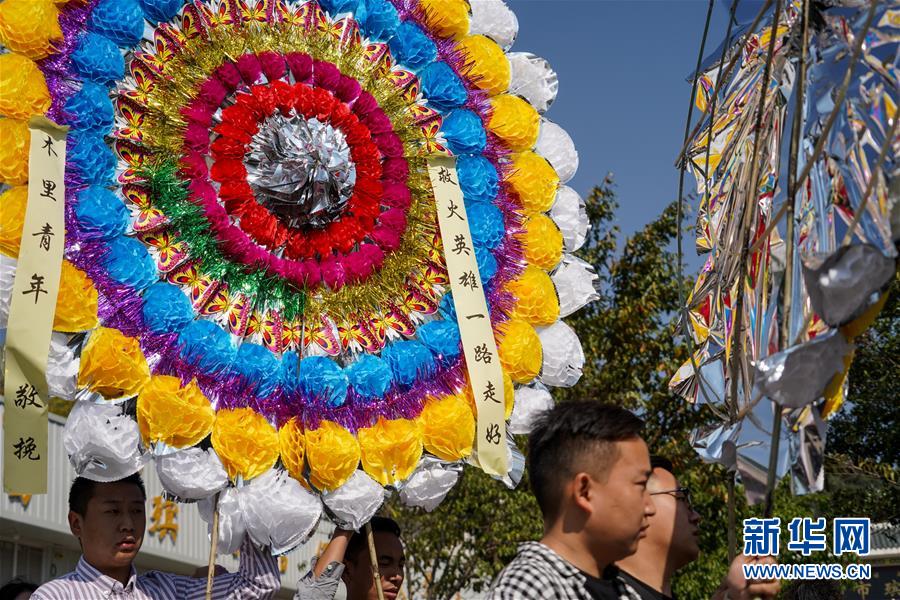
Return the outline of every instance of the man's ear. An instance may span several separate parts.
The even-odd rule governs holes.
[[[572,478],[572,496],[576,505],[590,515],[594,509],[592,501],[597,491],[594,486],[594,481],[588,473],[583,472],[579,472]]]
[[[68,514],[68,520],[71,532],[76,537],[80,540],[83,528],[83,516],[76,512],[70,510]]]

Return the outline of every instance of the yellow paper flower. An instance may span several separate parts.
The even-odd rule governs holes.
[[[304,435],[306,444],[305,451],[310,470],[310,481],[318,489],[324,491],[334,490],[344,484],[356,470],[360,460],[360,446],[356,438],[348,431],[338,424],[328,421],[322,421],[316,430],[307,430]]]
[[[439,458],[450,461],[458,460],[471,454],[475,432],[475,417],[466,399],[457,394],[445,396],[439,399],[433,398],[428,400],[420,417],[423,425],[423,438],[424,448]]]
[[[504,403],[504,410],[505,418],[508,419],[512,412],[514,404],[514,386],[511,378],[504,368],[503,373]],[[460,393],[473,413],[477,415],[477,405],[473,393],[471,384],[467,375],[465,384]]]
[[[502,94],[491,98],[491,114],[488,127],[496,135],[514,152],[524,151],[533,148],[538,138],[540,122],[540,118],[534,107],[521,97],[508,94]]]
[[[126,336],[116,329],[101,327],[91,333],[82,353],[78,378],[78,384],[100,394],[108,400],[137,395],[149,379],[149,369],[137,339]]]
[[[62,39],[62,32],[58,22],[58,11],[54,3],[46,0],[6,0],[0,4],[0,41],[11,50],[25,55],[33,59],[40,59],[49,55],[54,42]]]
[[[502,336],[498,349],[501,362],[513,381],[517,383],[527,383],[534,379],[539,373],[542,365],[542,348],[540,340],[534,328],[521,319],[511,319],[501,326]]]
[[[250,408],[222,409],[216,413],[212,431],[211,442],[230,478],[235,479],[240,475],[245,481],[258,476],[270,469],[279,457],[279,439],[275,428],[261,415]]]
[[[551,218],[543,214],[536,214],[527,220],[524,226],[524,232],[522,236],[524,256],[529,263],[549,272],[557,266],[562,256],[563,248],[563,237],[559,228]]]
[[[33,115],[45,113],[49,109],[51,102],[50,97],[43,74],[34,62],[23,56],[16,54],[1,54],[0,59],[0,114],[7,117],[26,120]]]
[[[98,306],[98,293],[93,283],[84,272],[77,268],[68,261],[64,260],[62,264],[59,293],[57,297],[53,326],[53,330],[69,333],[85,331],[98,327],[99,321],[97,316]]]
[[[23,227],[28,193],[27,186],[16,186],[9,189],[0,196],[0,236],[0,252],[13,258],[18,256],[21,240],[21,235]]]
[[[360,429],[357,433],[360,445],[362,466],[367,473],[382,485],[388,485],[407,478],[415,469],[423,450],[423,438],[421,422],[405,419],[387,420],[381,417],[373,427]]]
[[[152,376],[138,396],[136,409],[138,424],[145,444],[160,442],[176,448],[183,448],[196,445],[210,434],[216,415],[209,401],[194,380],[182,388],[179,377],[161,375]]]
[[[512,174],[508,178],[508,182],[519,197],[526,214],[532,214],[548,211],[554,203],[559,182],[559,178],[554,168],[545,158],[530,151],[513,154]]]
[[[419,4],[424,11],[425,22],[428,27],[443,37],[458,39],[466,35],[469,30],[469,8],[466,0],[420,0]]]
[[[12,185],[22,185],[28,181],[28,160],[30,137],[27,122],[15,119],[0,118],[0,164],[0,182]]]
[[[282,462],[290,475],[299,481],[306,483],[303,476],[304,464],[305,444],[304,433],[302,425],[296,417],[294,417],[284,424],[278,431],[280,452]]]
[[[520,276],[507,285],[507,290],[516,297],[517,301],[511,312],[510,317],[521,319],[533,325],[551,325],[559,318],[560,308],[556,289],[549,275],[539,267],[532,265],[528,265]]]
[[[476,86],[492,95],[501,94],[509,88],[511,73],[509,61],[500,46],[495,42],[483,35],[470,35],[461,40],[457,48],[464,56],[465,64],[462,70],[463,74],[471,78]]]

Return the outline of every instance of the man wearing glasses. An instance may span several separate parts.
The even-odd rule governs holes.
[[[675,572],[696,560],[699,555],[699,531],[700,515],[693,509],[689,489],[679,485],[671,462],[663,457],[651,456],[651,475],[648,482],[648,490],[655,504],[656,512],[650,519],[650,524],[635,553],[616,563],[620,570],[620,576],[645,600],[673,600],[671,585]],[[740,600],[767,599],[774,597],[780,586],[777,581],[744,581],[741,565],[757,558],[738,556],[731,565],[728,573],[712,600]],[[775,562],[767,557],[761,562]]]

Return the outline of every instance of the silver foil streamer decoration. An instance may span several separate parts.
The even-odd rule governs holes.
[[[822,398],[825,389],[833,377],[844,370],[844,357],[851,352],[852,347],[838,330],[832,330],[803,344],[791,347],[785,350],[769,356],[755,365],[754,394],[767,397],[788,408],[802,408]]]
[[[669,386],[692,402],[709,404],[720,421],[695,433],[691,442],[702,457],[738,471],[750,502],[764,501],[769,478],[790,474],[795,494],[822,490],[826,421],[841,405],[841,395],[821,400],[829,384],[845,370],[853,349],[837,330],[822,334],[821,323],[836,328],[853,321],[875,304],[895,273],[900,221],[896,131],[898,33],[896,4],[836,0],[824,3],[811,2],[806,69],[802,82],[798,79],[801,54],[802,6],[788,1],[778,16],[769,11],[757,28],[724,52],[717,48],[698,73],[697,108],[706,112],[694,138],[687,145],[684,160],[698,183],[697,250],[709,255],[685,307],[684,319],[697,347],[693,362],[684,362]],[[792,119],[797,119],[800,136],[796,166],[800,181],[794,198],[787,195],[786,167]],[[769,34],[775,21],[781,31],[775,39],[769,81],[764,81]],[[773,447],[772,428],[780,420],[776,473],[767,473]],[[740,59],[728,79],[718,80],[724,63],[736,55]],[[785,270],[790,264],[792,285],[785,291]],[[784,218],[793,206],[791,237]],[[728,345],[737,360],[725,360],[723,350]],[[751,176],[762,182],[758,188],[747,189]],[[756,117],[763,116],[763,128],[754,127]],[[710,112],[716,94],[715,115]]]
[[[841,326],[860,316],[868,308],[878,300],[881,291],[890,283],[896,268],[896,259],[887,257],[877,248],[867,243],[843,247],[826,257],[808,256],[803,265],[803,279],[814,311],[824,322],[833,327]]]
[[[400,488],[400,500],[407,506],[422,508],[429,512],[433,511],[443,500],[456,483],[462,471],[462,465],[458,463],[451,463],[426,455],[421,460],[415,471]]]
[[[356,177],[355,167],[350,158],[350,149],[343,133],[330,125],[313,118],[307,119],[297,116],[286,117],[278,112],[262,124],[250,144],[249,151],[244,159],[248,181],[262,204],[291,227],[322,228],[339,216],[351,197]]]
[[[137,422],[123,412],[121,405],[78,401],[69,414],[64,431],[64,446],[73,467],[78,475],[94,481],[105,482],[116,481],[138,472],[150,457],[143,452]]]
[[[192,447],[161,455],[155,457],[156,468],[160,481],[167,492],[182,500],[200,500],[208,497],[224,489],[228,483],[228,477],[220,460],[213,449],[204,450],[198,447]]]
[[[340,528],[350,530],[358,530],[371,519],[384,502],[385,492],[381,485],[363,471],[357,470],[344,484],[332,491],[322,493],[322,499],[331,517]]]

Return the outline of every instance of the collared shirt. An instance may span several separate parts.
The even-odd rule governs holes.
[[[30,598],[36,600],[201,600],[205,598],[207,578],[195,578],[154,571],[139,575],[133,567],[129,581],[124,585],[119,581],[103,574],[87,562],[82,555],[74,571],[41,586]],[[214,577],[212,597],[216,599],[239,600],[261,600],[271,598],[280,588],[280,574],[276,559],[270,553],[258,550],[247,536],[241,546],[239,570],[232,574],[225,574]]]
[[[592,600],[594,596],[588,588],[586,576],[577,568],[544,544],[537,542],[527,542],[520,545],[517,556],[498,576],[490,589],[489,600]],[[618,576],[612,581],[619,600],[641,600],[635,591]]]
[[[642,581],[636,578],[624,571],[620,571],[621,577],[630,585],[631,585],[643,600],[675,600],[674,597],[667,596],[661,592],[654,589]]]

